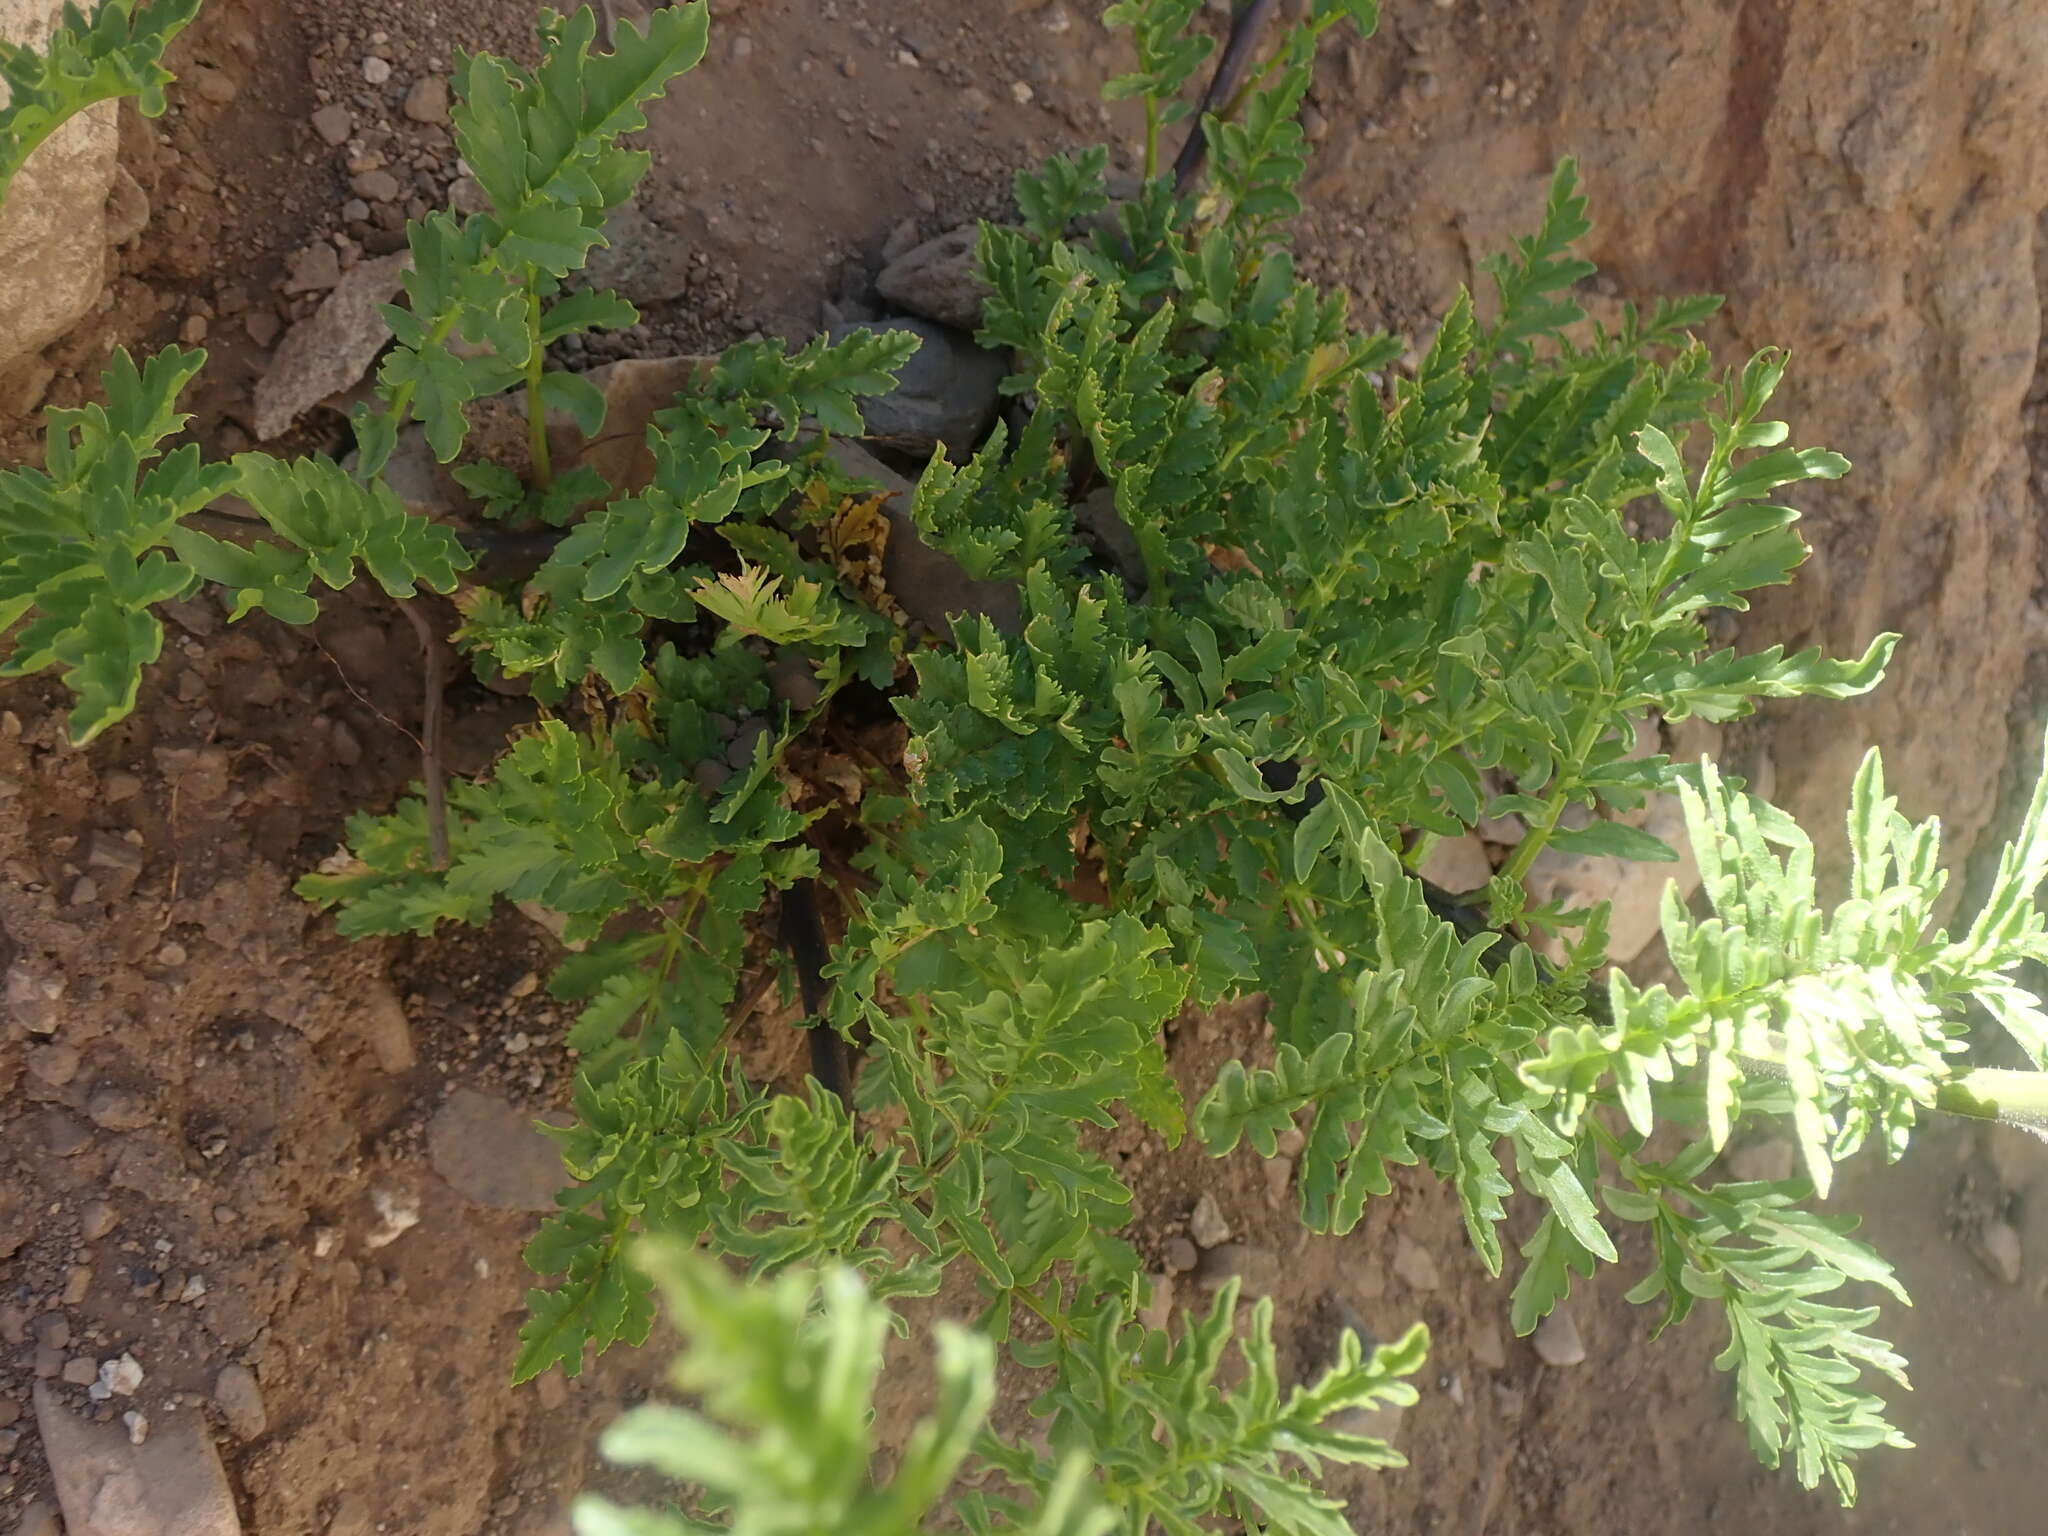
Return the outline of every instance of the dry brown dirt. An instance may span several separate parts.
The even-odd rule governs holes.
[[[135,717],[83,754],[63,746],[58,692],[38,679],[0,689],[0,969],[15,980],[0,1037],[0,1523],[35,1520],[47,1478],[29,1407],[32,1383],[74,1358],[135,1354],[149,1415],[206,1414],[250,1532],[554,1535],[603,1421],[650,1390],[660,1353],[612,1354],[581,1379],[506,1387],[531,1213],[482,1205],[435,1170],[427,1126],[465,1088],[533,1113],[559,1103],[567,1072],[551,1004],[531,986],[551,943],[521,919],[431,942],[349,947],[289,893],[291,879],[334,848],[347,810],[390,803],[414,770],[415,651],[388,606],[345,598],[305,634],[187,604]],[[1858,649],[1878,627],[1907,632],[1895,679],[1870,702],[1776,712],[1730,735],[1730,755],[1824,833],[1864,745],[1881,742],[1910,812],[1942,812],[1960,856],[2009,816],[2043,719],[2038,514],[2048,476],[2039,294],[2048,272],[2048,33],[2030,0],[1389,0],[1380,37],[1333,50],[1319,69],[1303,265],[1351,293],[1366,323],[1419,327],[1507,234],[1531,226],[1554,158],[1576,153],[1594,202],[1601,299],[1712,286],[1731,298],[1716,346],[1791,345],[1795,433],[1849,453],[1857,474],[1807,496],[1813,565],[1747,622],[1744,639]],[[2036,1432],[2048,1387],[2048,1176],[2038,1147],[1942,1128],[1898,1170],[1858,1170],[1838,1203],[1865,1212],[1921,1304],[1893,1321],[1920,1388],[1899,1410],[1919,1449],[1875,1461],[1853,1514],[1756,1469],[1731,1418],[1706,1319],[1651,1345],[1619,1271],[1573,1303],[1589,1359],[1554,1370],[1505,1329],[1506,1293],[1467,1252],[1452,1201],[1411,1179],[1347,1240],[1304,1242],[1257,1164],[1182,1151],[1132,1158],[1140,1248],[1162,1264],[1204,1191],[1232,1227],[1248,1282],[1275,1295],[1289,1361],[1312,1368],[1344,1316],[1389,1335],[1420,1316],[1438,1337],[1420,1403],[1397,1428],[1412,1468],[1344,1487],[1360,1529],[1455,1533],[2024,1531],[2039,1525]],[[816,329],[823,302],[863,299],[885,242],[1003,212],[1008,175],[1051,150],[1130,130],[1095,94],[1123,54],[1085,5],[1021,0],[743,0],[718,6],[710,57],[654,114],[647,253],[676,294],[617,345],[648,355]],[[407,115],[406,95],[461,48],[528,49],[523,3],[213,0],[173,62],[206,82],[156,125],[123,118],[124,162],[150,196],[152,222],[116,255],[98,313],[48,351],[54,404],[80,399],[109,347],[202,338],[215,356],[199,401],[201,436],[222,451],[250,441],[250,395],[277,335],[319,296],[281,291],[322,240],[343,265],[396,248],[395,220],[445,196],[456,167],[445,127]],[[1190,1089],[1262,1041],[1253,1009],[1175,1028],[1174,1063]],[[524,707],[465,682],[452,694],[455,768],[479,768]],[[221,1369],[239,1362],[260,1382],[265,1422],[229,1422],[214,1401]],[[1993,1279],[1973,1244],[1998,1219],[2022,1236],[2020,1283]],[[303,422],[302,441],[339,443],[338,416]],[[313,126],[323,106],[347,114],[338,144]],[[380,1247],[393,1208],[418,1222]]]

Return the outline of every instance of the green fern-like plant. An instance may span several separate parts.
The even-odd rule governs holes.
[[[1574,300],[1587,207],[1566,160],[1535,232],[1488,265],[1491,297],[1457,296],[1426,349],[1352,329],[1343,302],[1298,279],[1284,242],[1306,146],[1295,119],[1323,33],[1377,20],[1371,0],[1322,0],[1198,114],[1186,99],[1209,57],[1185,0],[1125,0],[1139,66],[1113,88],[1146,104],[1145,184],[1113,202],[1100,149],[1018,177],[1019,225],[981,230],[982,343],[1011,355],[1007,420],[958,464],[936,454],[890,530],[972,578],[989,607],[916,631],[838,556],[842,519],[881,516],[831,452],[913,352],[902,334],[740,344],[700,370],[645,430],[652,481],[630,492],[551,452],[550,409],[594,436],[605,404],[590,382],[546,367],[551,344],[634,313],[573,279],[647,164],[618,140],[706,49],[705,5],[664,7],[599,51],[594,15],[544,13],[534,69],[479,54],[457,69],[456,136],[490,207],[422,219],[376,402],[356,414],[356,467],[173,446],[198,353],[114,360],[102,405],[53,413],[44,469],[0,473],[0,608],[18,622],[7,671],[62,670],[83,742],[126,714],[163,636],[152,607],[217,582],[235,611],[306,623],[319,585],[455,592],[458,646],[481,669],[530,679],[541,717],[484,774],[351,819],[347,852],[299,885],[352,936],[433,932],[518,901],[553,912],[571,946],[548,985],[574,1012],[578,1123],[556,1131],[569,1185],[526,1253],[539,1275],[514,1374],[581,1370],[590,1349],[647,1337],[663,1289],[692,1343],[679,1383],[703,1408],[643,1410],[607,1445],[701,1490],[693,1516],[585,1506],[586,1531],[917,1530],[967,1467],[982,1475],[951,1507],[974,1531],[1345,1530],[1313,1479],[1325,1461],[1398,1467],[1390,1446],[1338,1428],[1342,1409],[1408,1399],[1423,1334],[1284,1386],[1265,1303],[1143,1323],[1149,1287],[1123,1230],[1134,1199],[1095,1139],[1118,1122],[1269,1156],[1298,1129],[1300,1217],[1315,1232],[1349,1232],[1404,1166],[1445,1180],[1525,1333],[1641,1225],[1657,1258],[1633,1294],[1675,1321],[1703,1302],[1723,1309],[1738,1409],[1762,1458],[1854,1496],[1853,1457],[1898,1438],[1865,1376],[1903,1378],[1850,1282],[1899,1291],[1887,1265],[1809,1203],[1862,1143],[1901,1153],[1923,1111],[2038,1118],[2048,1025],[2015,971],[2047,956],[2048,798],[2038,795],[1982,913],[1957,937],[1936,924],[1936,836],[1896,814],[1872,757],[1851,798],[1852,890],[1828,915],[1799,829],[1713,768],[1633,751],[1641,718],[1731,720],[1768,698],[1849,698],[1878,684],[1895,636],[1850,659],[1711,648],[1704,617],[1790,578],[1806,552],[1783,496],[1848,468],[1767,415],[1787,362],[1771,350],[1723,373],[1692,335],[1716,301],[1690,298],[1592,326]],[[1710,916],[1666,896],[1665,939],[1685,992],[1604,978],[1606,914],[1531,904],[1523,879],[1544,848],[1662,862],[1677,854],[1630,818],[1660,794],[1682,801]],[[189,6],[110,3],[91,24],[72,11],[44,60],[8,55],[20,111],[0,121],[0,168],[95,94],[159,90],[158,52]],[[939,1408],[881,1484],[865,1419],[882,1330],[953,1271],[979,1286],[978,1331],[941,1340]],[[402,506],[382,471],[411,430],[497,520],[546,546],[527,577],[484,581],[465,541]],[[1161,1030],[1183,1008],[1263,992],[1276,1042],[1183,1102]],[[1421,847],[1492,817],[1521,816],[1528,834],[1488,887],[1452,900],[1411,873]],[[778,1085],[748,1080],[732,1035],[775,990],[802,1002],[815,1072]],[[1738,1124],[1779,1115],[1794,1127],[1805,1177],[1762,1185],[1717,1181],[1714,1159]],[[1041,1379],[1037,1435],[1008,1440],[983,1428],[997,1347]],[[526,463],[464,459],[478,402],[508,393],[527,413]],[[821,748],[886,705],[901,748],[823,767]],[[1990,1013],[2036,1071],[1969,1066],[1971,1009]],[[1206,185],[1163,167],[1159,135],[1180,121],[1201,135]],[[257,516],[246,541],[200,530],[197,515],[232,494]],[[742,767],[704,772],[741,714],[760,720]],[[1517,1255],[1499,1230],[1518,1195],[1543,1213]],[[776,704],[769,677],[791,666],[817,684],[800,704]]]

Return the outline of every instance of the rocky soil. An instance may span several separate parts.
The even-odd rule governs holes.
[[[57,692],[37,679],[0,690],[0,1531],[97,1536],[146,1531],[555,1536],[597,1427],[659,1377],[659,1346],[514,1391],[504,1385],[526,1281],[517,1254],[554,1176],[530,1119],[561,1104],[560,1019],[537,983],[554,941],[521,918],[432,942],[350,947],[288,893],[291,879],[332,850],[350,808],[388,803],[417,769],[415,644],[387,605],[343,598],[302,634],[187,603],[135,717],[83,754],[62,746]],[[2048,470],[2040,297],[2048,271],[2048,37],[2029,0],[1880,4],[1875,0],[1388,0],[1381,37],[1333,50],[1318,70],[1302,263],[1375,325],[1420,328],[1503,238],[1532,224],[1555,157],[1576,154],[1595,206],[1596,306],[1706,286],[1730,297],[1710,339],[1728,356],[1771,342],[1796,351],[1785,411],[1800,438],[1847,452],[1857,473],[1804,495],[1815,561],[1743,624],[1743,641],[1858,650],[1881,627],[1907,634],[1892,682],[1870,701],[1772,712],[1704,744],[1828,836],[1856,758],[1877,741],[1910,813],[1942,813],[1960,877],[2032,775],[2047,691],[2038,535]],[[1420,1316],[1438,1337],[1422,1403],[1386,1428],[1414,1461],[1410,1471],[1341,1485],[1359,1529],[1503,1534],[1747,1528],[1786,1532],[2021,1531],[2039,1522],[2032,1436],[2048,1387],[2048,1147],[1943,1128],[1896,1170],[1859,1169],[1837,1203],[1864,1212],[1921,1303],[1893,1323],[1920,1390],[1900,1408],[1919,1450],[1874,1462],[1853,1514],[1757,1471],[1730,1416],[1704,1319],[1654,1344],[1611,1272],[1533,1340],[1517,1342],[1441,1191],[1405,1185],[1345,1241],[1301,1239],[1283,1164],[1119,1148],[1140,1198],[1135,1240],[1183,1301],[1232,1273],[1276,1298],[1289,1365],[1311,1371],[1346,1327],[1384,1336]],[[530,50],[522,3],[214,0],[173,57],[184,84],[160,122],[106,111],[45,153],[0,220],[0,452],[31,453],[30,409],[83,399],[109,347],[185,340],[214,354],[195,407],[207,446],[345,446],[341,410],[375,349],[374,305],[392,290],[404,218],[467,196],[446,125],[446,81],[456,49]],[[791,336],[949,301],[902,265],[926,241],[1004,208],[1009,173],[1054,149],[1131,131],[1096,95],[1124,48],[1069,0],[745,0],[717,5],[711,56],[654,115],[650,184],[605,257],[646,320],[574,360],[697,353],[756,331]],[[1263,1041],[1254,1006],[1175,1027],[1174,1066],[1191,1089]],[[451,767],[477,769],[527,707],[464,681],[451,693]],[[903,431],[946,435],[964,384],[939,379]],[[1513,829],[1440,850],[1447,885],[1499,856]],[[21,36],[53,6],[0,0],[0,36]],[[1769,1143],[1735,1153],[1761,1170],[1787,1155]]]

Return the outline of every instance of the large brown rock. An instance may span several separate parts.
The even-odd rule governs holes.
[[[68,330],[97,300],[105,278],[108,198],[114,189],[117,164],[116,103],[105,103],[73,118],[39,147],[13,181],[0,208],[0,377],[16,371],[30,356]],[[61,7],[53,0],[0,0],[0,39],[19,45],[41,46],[49,37]]]
[[[1958,866],[1993,828],[2007,766],[2040,728],[2025,693],[2048,668],[2029,610],[2037,580],[2038,517],[2028,490],[2024,408],[2043,332],[2034,249],[2048,195],[2048,34],[2038,0],[1591,0],[1542,6],[1529,19],[1543,47],[1521,63],[1523,107],[1510,115],[1444,113],[1427,145],[1378,176],[1441,305],[1460,279],[1492,297],[1473,262],[1535,226],[1549,170],[1562,155],[1577,155],[1595,229],[1584,248],[1629,299],[1712,290],[1728,307],[1703,333],[1726,365],[1767,344],[1790,348],[1793,364],[1773,408],[1799,444],[1837,448],[1855,466],[1847,479],[1793,489],[1814,554],[1791,586],[1762,593],[1740,628],[1744,650],[1776,642],[1859,655],[1877,631],[1905,636],[1887,682],[1863,701],[1787,701],[1764,712],[1780,800],[1814,834],[1825,867],[1841,868],[1847,788],[1863,751],[1877,744],[1908,815],[1941,815],[1949,858]],[[1452,75],[1464,67],[1436,40],[1426,66]],[[1755,750],[1756,730],[1733,735],[1730,750]]]
[[[97,1424],[73,1414],[47,1385],[38,1384],[34,1396],[37,1424],[69,1536],[241,1536],[240,1518],[220,1460],[202,1417],[193,1410],[159,1413],[142,1444],[135,1444],[121,1422]]]
[[[1844,481],[1797,490],[1814,556],[1791,588],[1769,593],[1745,628],[1745,646],[1777,641],[1855,654],[1881,629],[1905,635],[1888,682],[1866,700],[1841,704],[1800,701],[1771,709],[1782,802],[1839,858],[1847,785],[1866,746],[1878,744],[1908,814],[1941,814],[1950,855],[1959,862],[1988,831],[2009,753],[2009,722],[2035,640],[2025,619],[2037,578],[2037,518],[2029,492],[2022,412],[2043,331],[2033,247],[2048,195],[2048,35],[2037,0],[1833,0],[1829,3],[1593,0],[1560,10],[1552,149],[1581,154],[1599,222],[1591,254],[1636,294],[1703,288],[1728,295],[1728,326],[1712,339],[1730,360],[1767,343],[1790,347],[1794,365],[1776,405],[1798,441],[1836,447],[1856,466]]]

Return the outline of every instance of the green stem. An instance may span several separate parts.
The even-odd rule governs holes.
[[[528,288],[527,323],[530,344],[526,367],[526,406],[531,454],[535,484],[544,490],[552,484],[551,458],[546,426],[546,415],[542,392],[545,361],[545,351],[540,340],[542,318],[540,296],[536,289]]]
[[[2048,1074],[2033,1070],[1975,1069],[1939,1086],[1934,1107],[1949,1114],[1975,1119],[1990,1120],[2048,1136]]]
[[[1150,182],[1157,174],[1158,147],[1160,128],[1158,104],[1156,98],[1148,93],[1145,100],[1144,179]]]
[[[1993,1122],[2048,1136],[2048,1071],[1978,1068],[1963,1073],[1937,1086],[1933,1107],[1940,1112],[1963,1118]],[[1737,1057],[1746,1072],[1782,1081],[1787,1075],[1779,1038],[1772,1036],[1773,1045],[1780,1047],[1775,1055],[1741,1054]]]
[[[1537,856],[1555,833],[1568,802],[1567,787],[1597,744],[1606,722],[1604,710],[1596,710],[1574,742],[1570,766],[1558,764],[1556,786],[1547,802],[1542,819],[1530,825],[1522,842],[1500,872],[1502,877],[1514,881],[1522,881]]]

